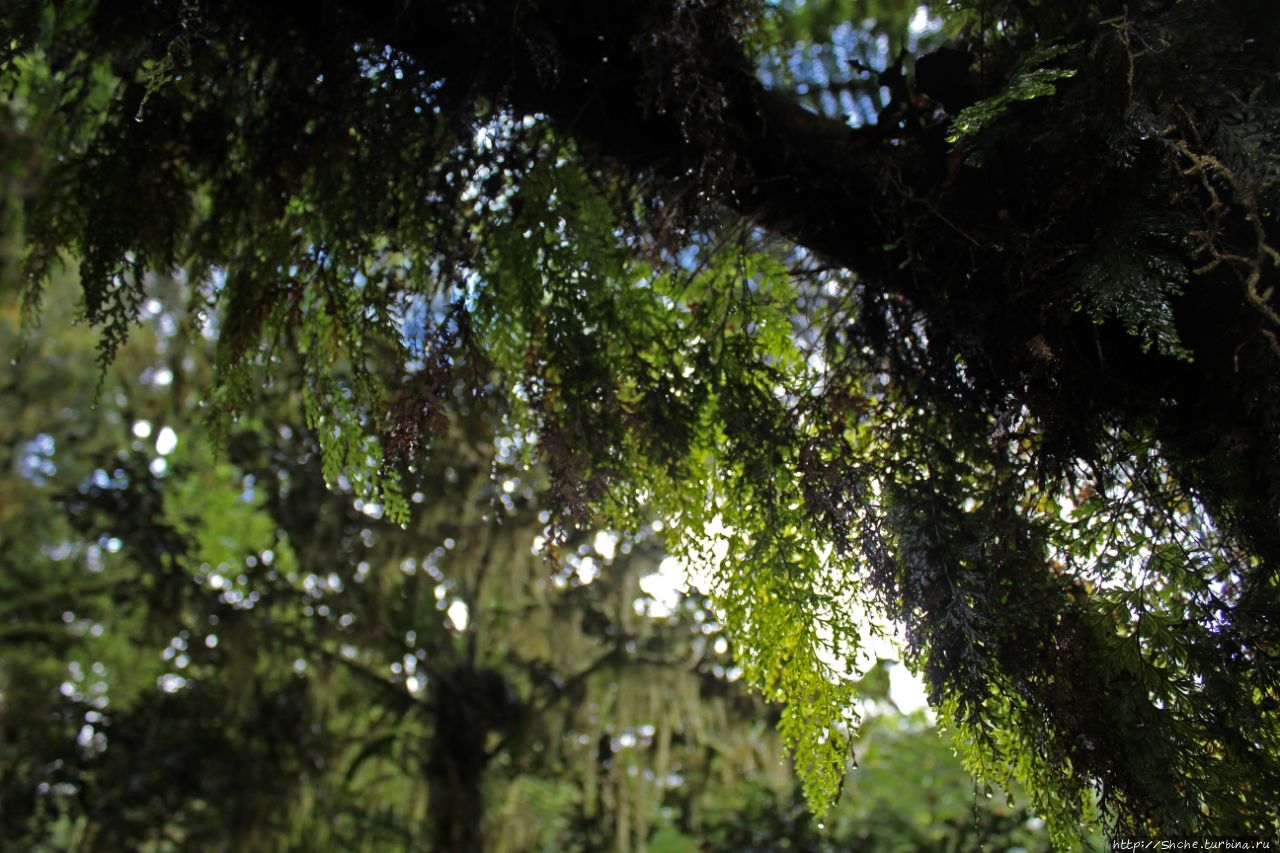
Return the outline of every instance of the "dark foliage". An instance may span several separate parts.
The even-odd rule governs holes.
[[[185,268],[202,289],[193,310],[217,312],[220,354],[211,405],[224,417],[247,409],[256,374],[286,348],[304,360],[309,424],[322,437],[325,473],[379,497],[398,518],[398,453],[430,444],[444,411],[502,394],[547,463],[560,535],[593,516],[633,525],[647,503],[676,523],[688,550],[715,517],[729,530],[721,598],[755,684],[791,703],[781,726],[821,800],[841,777],[841,702],[818,649],[857,643],[850,601],[871,599],[905,626],[909,648],[978,767],[1027,779],[1058,827],[1070,825],[1092,790],[1123,829],[1274,833],[1280,769],[1276,708],[1280,690],[1280,358],[1276,205],[1280,187],[1278,23],[1258,2],[974,2],[962,4],[967,67],[949,92],[934,72],[957,51],[923,55],[872,126],[808,111],[784,74],[768,87],[757,76],[777,12],[741,2],[330,3],[228,3],[211,12],[186,3],[21,4],[6,12],[6,85],[18,94],[6,134],[32,161],[8,190],[4,220],[21,241],[31,302],[61,250],[79,258],[87,318],[102,325],[108,362],[137,313],[145,270]],[[378,348],[403,349],[408,369],[388,377]],[[815,540],[839,556],[831,570]]]

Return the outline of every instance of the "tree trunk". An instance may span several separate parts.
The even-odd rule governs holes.
[[[491,734],[509,731],[521,712],[511,687],[502,675],[495,670],[460,665],[445,670],[433,679],[430,704],[434,711],[429,754],[425,770],[429,782],[428,817],[434,850],[443,853],[455,851],[480,851],[484,849],[485,775],[490,760],[489,739]]]

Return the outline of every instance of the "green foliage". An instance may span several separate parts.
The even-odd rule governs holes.
[[[421,459],[435,494],[415,493],[406,531],[345,490],[325,487],[321,455],[292,391],[259,390],[257,405],[280,416],[271,428],[245,418],[215,454],[203,439],[197,397],[181,391],[204,367],[213,343],[175,335],[174,314],[156,299],[103,383],[100,406],[67,405],[95,394],[92,333],[56,315],[68,302],[56,285],[49,295],[48,333],[34,338],[6,399],[6,447],[24,448],[1,480],[0,541],[7,556],[1,624],[7,645],[0,673],[7,750],[0,764],[0,804],[8,817],[0,838],[26,849],[194,848],[391,850],[428,845],[435,801],[456,807],[457,767],[437,766],[466,730],[485,729],[484,807],[477,812],[491,850],[612,848],[741,849],[744,831],[763,849],[804,836],[828,850],[908,831],[963,836],[968,826],[889,808],[897,794],[870,810],[862,798],[837,804],[821,830],[799,800],[766,717],[777,712],[749,696],[707,600],[687,596],[668,615],[641,615],[638,577],[656,567],[651,532],[629,537],[572,536],[559,567],[532,553],[533,537],[546,535],[540,471],[495,441],[444,434],[436,442],[452,453]],[[952,775],[927,782],[974,813],[960,767],[915,718],[909,739],[938,753],[923,763],[915,750],[870,746],[873,731],[898,725],[888,703],[887,669],[878,666],[877,708],[855,747],[874,776],[855,786],[884,794],[884,779],[910,787],[913,772],[946,764]],[[844,728],[830,773],[844,775],[853,728]],[[455,694],[466,709],[463,731],[449,728],[448,697]],[[18,312],[11,302],[4,316],[7,343],[16,343]],[[805,653],[814,643],[798,630],[780,639]],[[761,260],[754,271],[780,277],[775,265]],[[756,548],[759,567],[781,559]],[[453,620],[465,606],[466,628]]]
[[[460,737],[443,705],[456,689],[464,730],[482,729],[490,808],[471,804],[499,849],[573,845],[576,832],[647,834],[665,800],[663,780],[678,771],[692,776],[667,803],[682,811],[709,795],[697,773],[777,775],[778,747],[753,719],[762,711],[727,674],[727,648],[703,601],[688,599],[666,617],[637,614],[639,573],[652,570],[652,544],[633,536],[603,554],[579,537],[564,566],[551,568],[532,550],[547,518],[536,502],[537,471],[498,455],[497,445],[482,438],[449,437],[455,453],[431,465],[434,495],[415,494],[412,529],[405,531],[343,489],[325,489],[321,456],[292,399],[260,390],[259,404],[287,415],[271,429],[242,421],[216,457],[200,439],[196,398],[174,393],[209,356],[200,341],[149,335],[176,317],[166,310],[141,327],[113,365],[100,407],[67,404],[93,397],[92,335],[67,323],[35,340],[6,400],[8,445],[20,449],[4,479],[5,605],[0,615],[8,646],[0,673],[7,751],[0,768],[6,842],[38,849],[47,844],[94,850],[148,842],[156,851],[233,844],[239,849],[398,849],[430,835],[423,803],[455,804],[456,767],[433,765]],[[119,380],[156,362],[177,368],[163,382],[135,387]],[[6,330],[16,333],[17,307],[8,304]],[[453,621],[457,606],[466,607],[468,628]]]
[[[1021,66],[1011,76],[1002,91],[965,108],[953,119],[948,142],[957,143],[964,137],[978,137],[985,127],[998,120],[1017,103],[1055,95],[1057,90],[1056,82],[1074,77],[1078,70],[1069,68],[1047,68],[1043,65],[1069,52],[1071,46],[1059,45],[1042,45],[1028,54]]]
[[[1183,359],[1191,359],[1191,353],[1180,342],[1174,320],[1171,304],[1181,293],[1189,278],[1188,272],[1180,261],[1155,254],[1132,253],[1131,244],[1118,245],[1102,259],[1090,265],[1083,274],[1082,293],[1094,322],[1100,324],[1113,320],[1119,320],[1129,334],[1141,339],[1144,350],[1154,347],[1157,352]]]
[[[162,478],[144,445],[79,473],[62,520],[42,519],[42,536],[100,544],[148,606],[120,614],[130,635],[161,613],[195,638],[257,591],[273,622],[248,620],[246,644],[270,642],[337,681],[305,684],[285,729],[300,735],[363,685],[396,696],[384,718],[358,720],[350,752],[279,755],[289,779],[318,755],[394,806],[389,839],[425,818],[447,829],[450,800],[379,780],[380,761],[448,766],[480,791],[479,754],[529,735],[505,696],[556,703],[557,650],[525,655],[560,603],[531,581],[534,537],[561,569],[596,559],[582,537],[602,527],[644,544],[657,517],[675,554],[709,568],[716,607],[749,683],[784,706],[779,727],[817,811],[841,789],[855,727],[856,667],[867,609],[902,626],[907,653],[975,772],[1023,782],[1060,842],[1097,814],[1124,831],[1274,833],[1280,773],[1276,709],[1280,473],[1275,136],[1275,59],[1248,4],[1009,2],[964,4],[952,33],[978,56],[979,101],[955,118],[953,148],[936,109],[896,91],[894,127],[857,128],[883,107],[868,68],[885,72],[912,4],[780,4],[764,19],[744,5],[632,4],[572,20],[555,4],[517,4],[455,17],[428,3],[393,11],[332,5],[317,19],[286,5],[239,4],[202,13],[188,4],[18,6],[0,61],[4,89],[5,245],[30,307],[64,258],[79,263],[84,316],[101,328],[101,375],[117,369],[158,280],[184,276],[191,288],[165,304],[193,343],[216,338],[211,367],[169,369],[201,403],[233,467],[181,471],[187,438]],[[580,743],[557,758],[604,782],[561,823],[599,841],[621,802],[647,827],[660,794],[621,769],[639,717],[617,732],[577,720],[560,731],[608,746],[594,763]],[[575,643],[607,669],[638,628],[631,577],[620,569],[616,587],[562,584],[592,602]],[[269,545],[268,514],[289,545],[243,556],[245,583],[213,571],[243,547]],[[262,696],[293,696],[288,665],[254,673]],[[343,787],[290,800],[298,814],[350,801]],[[429,560],[408,554],[400,523],[444,549]],[[337,497],[294,502],[305,472],[327,482]],[[462,630],[448,610],[488,627],[526,624],[527,636]],[[411,688],[405,654],[432,665],[430,687]],[[38,431],[22,459],[35,472],[52,462]],[[137,810],[138,823],[175,806],[160,790]],[[201,489],[217,491],[215,520],[192,514]],[[476,726],[454,696],[487,696]],[[233,497],[237,469],[268,496]],[[563,788],[528,785],[529,796],[564,805]],[[354,837],[377,821],[363,813],[333,831]],[[138,730],[161,717],[165,701],[138,707]],[[233,685],[206,694],[229,708],[244,700]],[[226,750],[254,754],[253,738],[226,737]],[[447,835],[436,846],[466,849],[472,838]],[[629,685],[658,703],[654,679]],[[662,686],[688,698],[696,678]],[[103,613],[110,591],[83,595]]]

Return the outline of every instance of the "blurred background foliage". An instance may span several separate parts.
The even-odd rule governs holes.
[[[16,3],[0,11],[17,36],[1,45],[6,357],[3,530],[4,825],[17,846],[310,848],[380,846],[636,849],[647,843],[846,845],[879,837],[856,813],[922,845],[1039,832],[1021,810],[973,785],[921,814],[914,799],[850,795],[877,763],[847,777],[850,748],[874,757],[881,717],[910,757],[921,723],[874,708],[857,728],[853,671],[866,644],[865,603],[902,626],[907,652],[969,768],[1027,785],[1063,847],[1104,810],[1127,829],[1274,831],[1278,732],[1276,454],[1273,305],[1276,89],[1258,39],[1237,40],[1244,14],[1197,15],[1213,3],[1086,3],[971,2],[936,8],[887,3],[711,4],[618,38],[638,59],[639,114],[668,115],[697,173],[682,185],[622,168],[553,122],[503,102],[500,66],[437,66],[376,27],[356,39],[284,4],[238,4],[204,17],[195,4]],[[818,203],[852,153],[872,163],[875,218],[868,269],[851,274],[711,201],[733,171],[734,115],[717,74],[749,58],[763,84],[746,113],[796,98],[805,109],[773,112],[815,152],[784,151],[785,179]],[[975,51],[967,115],[980,132],[958,144],[945,90],[922,87],[920,59],[951,40]],[[717,563],[710,592],[656,610],[643,586],[669,552]],[[801,815],[780,768],[785,753],[817,808],[847,791],[820,828]],[[926,791],[926,759],[883,776]],[[556,47],[535,31],[519,49],[555,65]],[[520,6],[554,30],[555,6]],[[760,815],[763,836],[740,835],[743,814]],[[80,290],[60,276],[73,256]]]
[[[912,73],[914,58],[951,41],[960,27],[958,12],[948,4],[923,4],[906,0],[836,0],[832,2],[808,2],[804,0],[781,0],[767,4],[757,35],[760,46],[760,77],[770,86],[789,92],[810,109],[825,116],[840,117],[853,126],[875,125],[878,114],[905,90],[890,91],[890,85],[906,85],[893,75]]]
[[[40,332],[24,335],[15,297],[3,304],[5,383],[0,421],[5,456],[0,483],[0,809],[4,847],[31,850],[356,850],[429,849],[678,851],[733,850],[880,850],[1048,849],[1044,831],[1022,802],[980,792],[922,710],[903,713],[893,705],[885,663],[863,680],[867,714],[843,798],[820,823],[807,811],[774,731],[777,711],[747,692],[709,600],[643,585],[665,559],[657,524],[631,536],[593,530],[565,543],[561,562],[546,559],[545,475],[512,445],[494,441],[492,404],[459,411],[441,448],[417,460],[425,490],[409,495],[410,521],[403,529],[346,489],[325,487],[318,447],[301,420],[298,393],[279,380],[261,390],[257,417],[236,422],[221,453],[211,452],[200,388],[216,345],[211,327],[192,326],[170,307],[188,296],[183,281],[154,279],[128,343],[99,381],[95,369],[96,333],[75,318],[67,276],[53,285]]]

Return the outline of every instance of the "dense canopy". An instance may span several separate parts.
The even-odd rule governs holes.
[[[344,484],[396,522],[410,518],[406,494],[433,488],[431,455],[458,431],[546,468],[550,555],[588,524],[635,531],[660,518],[677,554],[714,563],[714,595],[749,683],[785,705],[779,727],[817,808],[835,796],[847,763],[859,646],[877,617],[901,625],[908,654],[974,771],[1023,781],[1062,839],[1096,806],[1120,831],[1275,834],[1280,783],[1280,255],[1280,18],[1264,0],[976,0],[929,7],[907,2],[700,0],[600,2],[125,2],[9,3],[0,11],[5,285],[23,288],[29,322],[38,321],[44,284],[67,260],[79,264],[85,317],[101,328],[101,362],[109,365],[163,275],[190,282],[187,328],[218,341],[205,407],[215,433],[261,412],[263,384],[296,383],[330,483]]]

